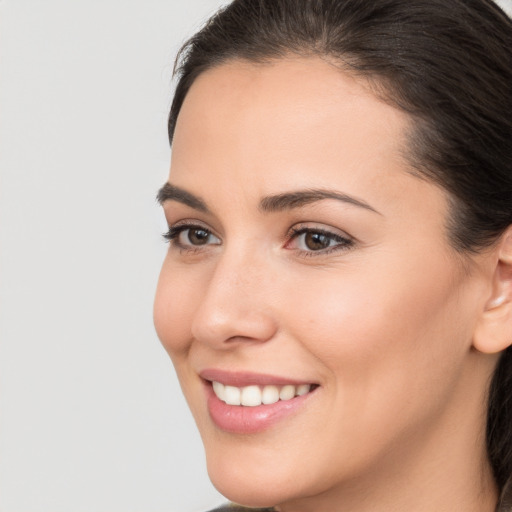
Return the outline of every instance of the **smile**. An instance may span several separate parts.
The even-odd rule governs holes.
[[[216,427],[225,432],[236,434],[253,434],[265,431],[271,428],[278,422],[290,420],[302,411],[308,408],[308,404],[316,401],[320,385],[291,377],[240,371],[228,371],[210,368],[200,371],[199,375],[203,382],[207,409],[210,418]]]
[[[280,401],[288,401],[295,397],[305,395],[312,390],[313,385],[309,384],[303,384],[297,385],[287,384],[282,386],[270,385],[261,386],[257,385],[251,385],[243,387],[230,386],[214,380],[212,383],[213,390],[217,398],[228,405],[237,406],[255,407],[263,405],[270,405]]]

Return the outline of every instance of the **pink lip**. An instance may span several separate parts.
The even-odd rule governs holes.
[[[217,398],[209,381],[215,381],[239,387],[251,385],[275,385],[280,386],[288,384],[298,385],[305,382],[273,376],[239,372],[227,372],[213,369],[203,371],[200,375],[205,381],[205,390],[208,410],[211,419],[217,427],[226,432],[238,434],[252,434],[262,432],[269,429],[278,422],[295,414],[306,405],[307,401],[317,393],[313,392],[284,401],[279,401],[273,404],[250,407],[229,405]]]
[[[205,380],[210,381],[215,381],[220,382],[226,385],[241,387],[252,385],[270,385],[283,386],[289,384],[297,386],[301,384],[312,384],[312,382],[305,381],[301,381],[284,377],[276,376],[265,374],[260,374],[249,372],[230,372],[218,369],[206,369],[200,372],[200,376]]]

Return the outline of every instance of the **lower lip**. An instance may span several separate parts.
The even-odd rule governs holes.
[[[213,391],[212,384],[206,382],[207,404],[210,416],[215,425],[225,432],[241,434],[249,434],[261,432],[270,428],[275,424],[285,418],[295,414],[314,393],[310,392],[304,395],[295,397],[289,400],[281,400],[273,404],[256,406],[252,407],[248,406],[237,406],[229,405],[219,399]]]

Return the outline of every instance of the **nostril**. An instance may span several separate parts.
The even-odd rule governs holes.
[[[204,303],[196,313],[191,328],[193,337],[200,342],[215,346],[217,348],[231,348],[238,343],[261,343],[270,340],[277,333],[277,325],[272,314],[265,312],[247,311],[248,308],[241,304],[233,304],[229,309]]]

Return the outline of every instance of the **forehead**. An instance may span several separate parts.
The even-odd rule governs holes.
[[[171,180],[174,184],[193,190],[202,197],[212,195],[212,184],[244,202],[254,195],[254,202],[264,196],[296,188],[334,188],[365,199],[380,211],[384,206],[403,199],[403,195],[431,185],[412,176],[408,171],[409,165],[404,156],[407,146],[407,135],[411,122],[407,114],[380,100],[363,81],[319,58],[289,58],[262,64],[234,61],[214,68],[200,75],[193,84],[185,100],[177,122],[172,151]],[[407,205],[397,203],[397,208],[404,210]]]
[[[295,58],[277,59],[261,65],[244,61],[232,61],[204,72],[195,80],[184,102],[179,118],[177,128],[179,132],[186,128],[188,120],[195,121],[199,116],[202,120],[201,127],[195,125],[195,130],[202,128],[206,130],[217,129],[227,130],[237,122],[237,128],[243,127],[246,131],[236,133],[255,135],[255,131],[272,133],[272,141],[276,132],[283,137],[287,134],[299,136],[302,130],[312,129],[330,120],[333,131],[349,124],[355,128],[360,128],[391,131],[397,136],[408,120],[406,115],[380,100],[372,92],[365,79],[357,79],[351,74],[320,58]]]
[[[191,156],[192,147],[196,156],[230,154],[230,161],[239,164],[258,153],[260,161],[264,153],[274,162],[295,157],[315,165],[321,165],[321,155],[327,151],[330,156],[343,155],[345,161],[360,159],[362,152],[372,156],[386,154],[387,159],[400,157],[405,140],[405,130],[410,120],[405,114],[378,99],[363,82],[319,58],[289,58],[262,64],[234,61],[209,70],[199,76],[193,84],[185,100],[178,119],[173,147],[173,160]]]

